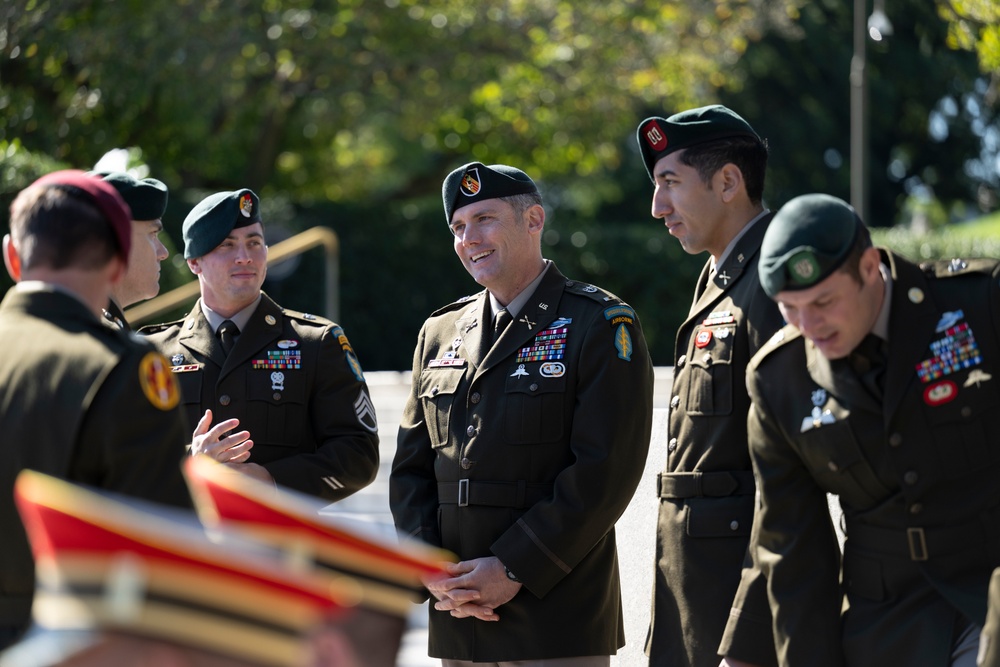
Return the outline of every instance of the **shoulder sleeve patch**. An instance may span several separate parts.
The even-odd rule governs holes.
[[[351,346],[347,337],[343,330],[339,325],[335,325],[331,330],[331,334],[337,341],[344,352],[347,364],[352,373],[359,382],[364,382],[363,372],[358,359]]]
[[[163,411],[173,410],[179,403],[179,389],[170,366],[165,358],[157,352],[151,352],[145,354],[139,365],[139,380],[143,393],[152,405]]]

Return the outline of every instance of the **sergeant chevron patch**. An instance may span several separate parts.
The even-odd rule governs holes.
[[[371,432],[376,433],[378,429],[375,411],[372,401],[363,388],[354,403],[355,412],[359,422],[362,426]]]

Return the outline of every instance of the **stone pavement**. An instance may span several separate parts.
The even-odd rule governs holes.
[[[622,582],[627,644],[612,661],[613,667],[631,667],[644,664],[643,645],[648,621],[655,537],[655,526],[658,502],[655,493],[656,473],[662,469],[666,453],[666,419],[672,368],[656,368],[654,394],[653,437],[644,474],[632,502],[616,526]],[[365,373],[379,421],[381,465],[375,482],[356,494],[328,508],[328,512],[343,519],[376,525],[388,535],[394,533],[388,505],[388,478],[395,450],[396,432],[409,389],[409,372],[382,371]],[[398,667],[424,667],[439,666],[440,662],[427,657],[427,604],[414,607],[397,663]]]

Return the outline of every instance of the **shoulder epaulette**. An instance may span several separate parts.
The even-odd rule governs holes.
[[[762,361],[772,353],[787,344],[801,337],[801,332],[795,327],[791,325],[785,325],[784,327],[775,332],[772,336],[757,352],[751,359],[748,365],[748,372],[752,370],[756,370]]]
[[[168,322],[148,325],[145,325],[136,330],[136,333],[144,335],[159,333],[167,330],[173,327],[182,325],[186,321],[186,317],[181,319]]]
[[[973,273],[990,274],[994,273],[1000,260],[988,258],[981,258],[969,259],[956,258],[948,260],[930,261],[919,264],[921,268],[928,277],[942,278],[953,277]]]
[[[453,302],[439,308],[431,313],[431,317],[435,316],[462,308],[469,302],[477,298],[478,294],[474,294],[470,295],[467,295],[460,298]]]
[[[619,297],[608,291],[588,283],[571,280],[567,280],[565,284],[565,291],[570,293],[588,297],[601,303],[624,303]]]
[[[322,327],[336,325],[333,321],[327,318],[309,313],[308,313],[282,308],[283,315],[295,320]]]

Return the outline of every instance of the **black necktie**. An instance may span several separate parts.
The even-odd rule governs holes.
[[[493,341],[495,342],[502,334],[513,319],[513,317],[507,309],[501,309],[494,318]]]
[[[875,334],[869,333],[849,356],[850,363],[858,378],[872,396],[881,401],[884,389],[884,378],[887,355],[887,343]]]
[[[230,320],[225,320],[220,326],[218,330],[218,334],[221,346],[224,352],[227,356],[232,349],[235,343],[235,337],[239,335],[239,330],[236,324]]]

